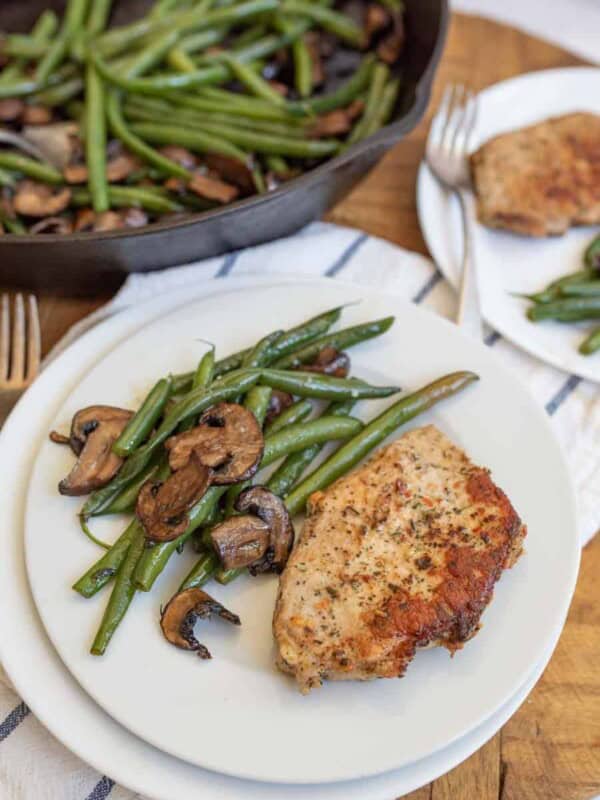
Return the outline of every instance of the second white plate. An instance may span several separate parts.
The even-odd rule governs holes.
[[[476,224],[474,237],[483,315],[493,328],[527,352],[565,371],[595,381],[600,381],[600,354],[586,358],[576,351],[590,325],[566,325],[554,322],[532,323],[524,316],[529,303],[513,296],[513,293],[529,294],[540,290],[551,281],[582,266],[582,253],[598,230],[590,227],[572,230],[560,238],[534,239],[492,230]],[[495,135],[552,117],[576,111],[600,112],[600,68],[566,68],[529,73],[497,84],[481,92],[477,125],[474,134],[473,149]],[[459,268],[462,248],[460,214],[456,199],[440,186],[426,165],[421,164],[417,187],[418,216],[425,240],[434,260],[448,281],[456,287],[459,282]]]
[[[222,773],[269,781],[305,783],[355,778],[415,762],[472,731],[512,697],[555,639],[566,612],[575,581],[579,554],[572,490],[566,468],[543,413],[487,348],[463,338],[452,325],[409,304],[340,282],[320,280],[288,285],[263,286],[197,301],[146,326],[114,350],[86,376],[58,416],[55,424],[65,426],[76,408],[94,402],[133,404],[159,374],[189,368],[200,354],[199,336],[214,340],[223,352],[236,349],[271,328],[289,325],[337,303],[364,300],[346,311],[347,324],[397,311],[395,332],[355,350],[355,372],[376,381],[398,380],[412,388],[453,369],[470,368],[480,373],[481,383],[418,422],[434,421],[481,463],[488,464],[530,527],[526,558],[502,578],[480,634],[451,661],[444,651],[421,652],[402,682],[327,685],[307,698],[299,695],[289,679],[275,671],[270,628],[275,580],[243,580],[226,588],[214,587],[215,595],[243,617],[240,633],[209,623],[204,633],[215,659],[207,664],[164,643],[157,625],[158,607],[176,588],[186,565],[175,559],[152,594],[138,596],[103,660],[88,655],[89,637],[101,617],[103,603],[82,601],[68,587],[98,553],[79,534],[75,521],[77,506],[56,495],[56,483],[73,459],[49,442],[41,446],[30,484],[26,523],[27,565],[34,598],[47,631],[66,665],[93,698],[128,729],[167,752]]]

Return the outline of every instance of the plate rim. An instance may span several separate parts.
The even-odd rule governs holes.
[[[299,277],[289,276],[289,280],[276,275],[262,276],[257,288],[263,289],[293,283],[321,284],[326,282],[330,287],[335,280],[335,285],[343,285],[388,300],[390,294],[366,287],[352,281],[346,281],[318,276],[305,276]],[[568,477],[568,493],[572,518],[574,522],[573,531],[577,531],[575,508],[574,489],[563,454],[555,438],[547,417],[527,392],[528,398],[531,402],[531,409],[542,423],[554,444],[562,466],[564,475]],[[556,622],[551,632],[547,635],[544,646],[560,635],[573,593],[578,571],[580,550],[576,547],[576,556],[573,561],[571,579],[565,591],[565,600],[562,618]],[[159,301],[150,301],[145,316],[135,329],[136,333],[148,324],[152,324],[162,317],[170,314],[175,308],[185,306],[191,303],[204,300],[208,295],[203,294],[198,297],[190,298],[187,294],[182,302],[175,302],[164,311],[152,317],[152,307],[163,302],[163,298]],[[309,786],[318,783],[360,779],[390,770],[403,768],[414,762],[409,762],[403,766],[392,764],[374,769],[362,770],[350,776],[346,775],[323,778],[312,778],[301,782]],[[456,335],[457,329],[451,322],[428,309],[422,308],[416,309],[414,304],[404,298],[394,295],[395,301],[400,309],[404,305],[414,310],[418,313],[434,317],[437,323],[449,327]],[[293,780],[287,781],[239,772],[225,771],[220,767],[203,766],[204,769],[214,769],[222,774],[244,779],[276,784],[290,784]],[[505,374],[507,379],[521,383],[498,355],[485,349],[486,359],[495,360],[500,370]],[[139,738],[159,748],[173,756],[181,758],[176,752],[166,750],[153,739],[141,734],[133,727],[121,722],[118,716],[113,718],[120,724]],[[244,288],[233,284],[239,281],[248,282],[247,275],[236,279],[229,279],[217,293],[222,296]],[[497,712],[506,701],[506,697],[490,710],[486,711],[486,716],[479,717],[470,731],[482,725],[486,719]],[[469,732],[457,734],[425,755],[419,756],[417,760],[429,757],[463,736]],[[86,373],[121,345],[119,341],[89,367]],[[518,675],[515,684],[520,687],[525,680],[530,667]],[[68,664],[64,663],[65,667],[79,684],[79,679]],[[106,713],[112,716],[112,712],[104,708],[91,693],[90,696],[99,706]],[[53,638],[46,629],[43,617],[39,616],[51,642]],[[36,594],[30,583],[30,590],[35,601]],[[89,692],[84,685],[80,684],[85,692]],[[295,785],[299,783],[294,776]]]
[[[425,207],[426,199],[429,195],[425,186],[426,176],[434,179],[423,157],[419,166],[416,183],[416,204],[419,226],[427,248],[434,263],[451,286],[456,289],[458,282],[457,276],[448,267],[448,253],[439,250],[432,237],[432,227]],[[560,75],[579,77],[586,72],[600,80],[600,66],[588,65],[580,66],[556,67],[529,71],[497,82],[486,87],[479,92],[479,96],[504,91],[511,88],[514,84],[531,80],[549,80]],[[499,324],[484,314],[485,321],[513,345],[533,357],[559,370],[565,374],[573,374],[596,383],[600,383],[600,368],[596,375],[588,370],[566,366],[562,360],[553,358],[547,354],[542,355],[537,348],[513,337],[509,327],[502,322]]]

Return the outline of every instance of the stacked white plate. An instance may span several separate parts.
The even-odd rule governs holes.
[[[48,367],[8,419],[1,437],[0,603],[3,609],[0,658],[17,690],[36,715],[58,739],[105,775],[151,799],[174,800],[191,797],[355,798],[379,800],[407,793],[449,770],[488,740],[523,701],[548,661],[560,633],[576,579],[579,557],[573,493],[567,470],[543,413],[490,349],[464,338],[451,324],[407,302],[340,281],[304,279],[288,280],[244,278],[207,282],[194,294],[178,291],[111,319],[87,334]],[[243,618],[240,631],[213,622],[202,629],[214,659],[207,663],[167,645],[158,630],[158,608],[174,592],[192,554],[174,558],[150,594],[138,595],[103,659],[89,655],[90,638],[100,619],[107,594],[85,602],[69,587],[99,554],[77,529],[77,503],[57,496],[55,483],[68,469],[73,457],[46,440],[50,428],[66,428],[75,409],[94,402],[134,406],[160,374],[190,370],[206,347],[199,339],[214,341],[220,354],[237,350],[272,329],[288,327],[327,308],[360,300],[345,310],[344,325],[395,313],[397,322],[387,335],[353,350],[353,373],[377,383],[398,383],[411,390],[447,372],[467,368],[480,374],[480,382],[412,424],[435,423],[479,463],[489,466],[529,528],[524,558],[500,580],[480,634],[452,659],[442,649],[418,653],[404,680],[326,685],[306,698],[298,694],[291,680],[274,669],[271,618],[276,579],[245,579],[209,590]],[[117,522],[101,521],[94,530],[107,538],[120,532]],[[368,418],[391,400],[359,404],[358,413]]]

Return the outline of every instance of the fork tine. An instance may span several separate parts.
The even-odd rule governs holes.
[[[11,383],[18,382],[23,382],[25,378],[25,350],[26,346],[25,325],[25,314],[23,296],[20,292],[15,298],[14,309],[14,315],[11,354],[11,366],[10,379]]]
[[[2,297],[0,312],[0,381],[4,382],[8,379],[9,367],[10,328],[10,308],[8,295],[3,294]]]
[[[437,112],[433,118],[431,125],[427,143],[429,147],[438,147],[441,143],[442,135],[446,125],[452,97],[453,89],[453,84],[448,84],[445,88],[441,102]]]
[[[30,294],[28,297],[28,327],[27,350],[27,371],[26,378],[28,383],[32,381],[37,375],[39,371],[41,354],[41,338],[39,316],[37,301],[35,296]]]
[[[477,105],[476,97],[472,91],[466,91],[465,96],[465,101],[460,125],[456,130],[452,153],[454,157],[464,159],[468,155],[470,139],[475,126]]]

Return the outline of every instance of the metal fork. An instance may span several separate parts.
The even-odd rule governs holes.
[[[469,146],[477,116],[477,96],[462,85],[450,85],[446,88],[439,110],[432,122],[426,148],[426,161],[433,174],[444,187],[457,195],[461,210],[463,234],[463,250],[460,295],[457,323],[465,332],[478,339],[483,339],[483,331],[477,277],[476,263],[473,250],[472,225],[475,215],[468,160]]]
[[[32,382],[39,372],[41,355],[41,338],[38,308],[35,296],[29,294],[26,303],[22,294],[17,294],[14,301],[14,313],[11,321],[10,300],[8,294],[2,294],[0,306],[0,426],[4,422],[19,397]]]

